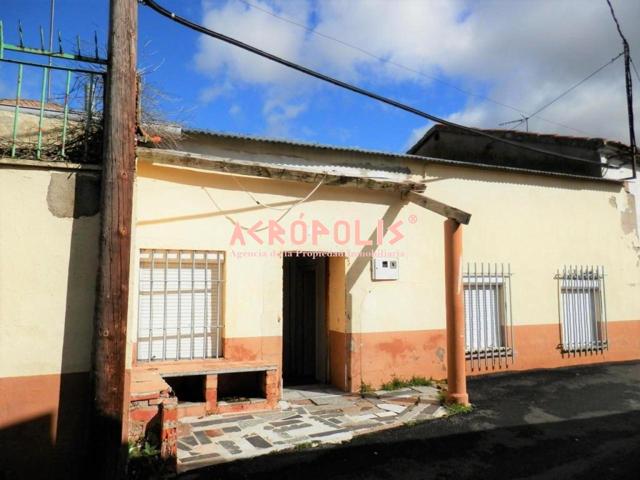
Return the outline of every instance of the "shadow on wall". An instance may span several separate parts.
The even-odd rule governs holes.
[[[346,337],[346,346],[348,367],[347,368],[350,373],[349,384],[352,391],[360,385],[363,380],[363,356],[362,345],[352,345],[351,335],[354,331],[353,306],[353,295],[352,291],[357,281],[363,273],[365,273],[370,264],[372,255],[377,248],[376,244],[377,231],[374,229],[368,238],[373,244],[364,246],[348,269],[346,275],[346,323],[345,327]],[[393,224],[401,210],[407,203],[403,201],[395,201],[389,205],[382,218],[384,227],[384,235],[386,235],[389,226]],[[353,366],[352,356],[355,352],[358,356],[357,366]],[[356,330],[361,332],[361,327]]]
[[[55,216],[53,196],[62,199],[57,206],[72,211],[56,212],[70,216],[73,220],[71,232],[64,331],[61,365],[61,378],[56,433],[56,445],[58,452],[67,458],[74,458],[75,468],[69,469],[80,478],[86,466],[89,454],[89,425],[92,406],[92,393],[90,369],[91,359],[99,251],[99,217],[101,178],[99,174],[80,173],[73,175],[52,173],[47,201],[50,209]],[[84,351],[90,353],[88,358],[83,356]]]
[[[61,478],[67,479],[86,478],[87,457],[91,449],[88,436],[91,407],[90,358],[99,247],[99,221],[100,173],[50,172],[50,180],[46,199],[46,207],[51,215],[59,219],[72,220],[68,238],[41,238],[41,242],[51,242],[48,251],[65,259],[67,252],[61,250],[69,244],[66,298],[63,337],[53,342],[62,342],[60,374],[42,375],[9,379],[6,400],[14,415],[19,421],[0,430],[0,480],[18,479]],[[38,271],[26,272],[28,276],[41,275],[49,260],[45,257],[36,260],[29,265]],[[63,278],[63,272],[57,270],[51,262],[50,281]],[[51,316],[36,321],[61,322],[52,312]],[[24,352],[37,361],[38,351]],[[24,215],[29,218],[31,212],[25,210]]]

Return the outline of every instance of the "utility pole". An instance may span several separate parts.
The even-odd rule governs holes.
[[[137,0],[110,0],[108,55],[108,68],[105,87],[101,216],[100,256],[94,337],[93,377],[94,405],[91,448],[93,452],[92,473],[91,478],[110,480],[123,477],[126,465],[127,443],[125,383],[125,364],[130,261],[133,186],[135,166],[136,94]]]

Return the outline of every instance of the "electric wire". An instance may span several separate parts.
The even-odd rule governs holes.
[[[285,59],[233,38],[207,28],[175,14],[166,9],[153,0],[138,0],[143,4],[149,7],[158,13],[185,27],[232,45],[302,73],[350,91],[370,98],[402,110],[443,125],[490,139],[516,148],[575,162],[614,168],[620,167],[595,161],[551,151],[507,139],[482,130],[455,123],[381,95],[316,71],[304,66]]]
[[[440,83],[465,95],[481,99],[518,113],[524,117],[529,118],[533,115],[526,117],[526,112],[521,109],[505,103],[488,96],[469,91],[461,88],[439,77],[427,74],[419,70],[407,66],[390,59],[379,56],[363,48],[330,35],[328,35],[289,18],[277,14],[267,9],[246,0],[236,0],[239,2],[273,17],[280,20],[296,26],[310,33],[320,37],[337,43],[343,46],[359,52],[383,63],[391,65],[409,72],[429,79]],[[591,136],[588,132],[562,123],[538,116],[537,119],[566,129]]]
[[[514,129],[515,130],[532,118],[565,96],[590,79],[615,62],[616,60],[624,55],[624,50],[591,73],[589,75],[573,85],[556,97],[539,108],[531,114],[527,116],[523,116],[522,120],[515,120],[512,122],[506,122],[503,124],[509,123],[520,122]]]
[[[296,201],[286,208],[275,221],[277,223],[281,221],[291,210],[307,201],[323,184],[327,175],[325,173],[312,190],[304,197]],[[239,226],[242,230],[247,231],[253,229],[254,232],[260,232],[269,228],[269,224],[257,229],[243,225],[237,220],[228,214],[224,214],[224,216],[231,224]],[[256,199],[253,195],[238,182],[238,184],[243,191],[248,194],[250,198],[263,207],[275,210],[281,210],[270,205],[265,204]],[[211,195],[207,188],[203,186],[202,189],[219,212],[223,213],[224,211]],[[236,177],[231,173],[232,178]]]
[[[625,80],[627,107],[629,131],[629,146],[630,160],[632,171],[631,179],[635,179],[637,175],[636,168],[636,155],[637,149],[636,145],[634,121],[633,102],[633,89],[631,71],[631,60],[629,43],[623,33],[621,27],[610,0],[606,0],[609,9],[619,35],[622,39],[625,65]]]

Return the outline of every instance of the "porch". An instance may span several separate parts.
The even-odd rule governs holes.
[[[178,470],[184,471],[205,466],[254,457],[281,451],[316,447],[320,445],[346,442],[357,436],[441,417],[447,415],[447,410],[440,405],[440,386],[418,386],[389,391],[383,390],[361,394],[345,393],[326,385],[311,385],[286,388],[276,410],[270,411],[185,417],[179,419],[177,448]]]

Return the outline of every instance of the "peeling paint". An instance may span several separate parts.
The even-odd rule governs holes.
[[[412,352],[414,349],[414,347],[406,342],[405,342],[400,339],[395,339],[388,342],[381,343],[378,345],[378,349],[386,353],[392,357],[394,363],[396,362],[398,357],[404,357],[408,352]]]
[[[49,211],[56,217],[61,218],[76,218],[94,216],[99,212],[100,190],[100,178],[96,174],[51,172],[50,180],[47,193],[47,203]]]
[[[621,224],[623,232],[626,234],[636,233],[637,235],[638,221],[636,211],[635,196],[629,192],[624,195],[626,196],[627,204],[625,209],[620,211],[621,217]]]

